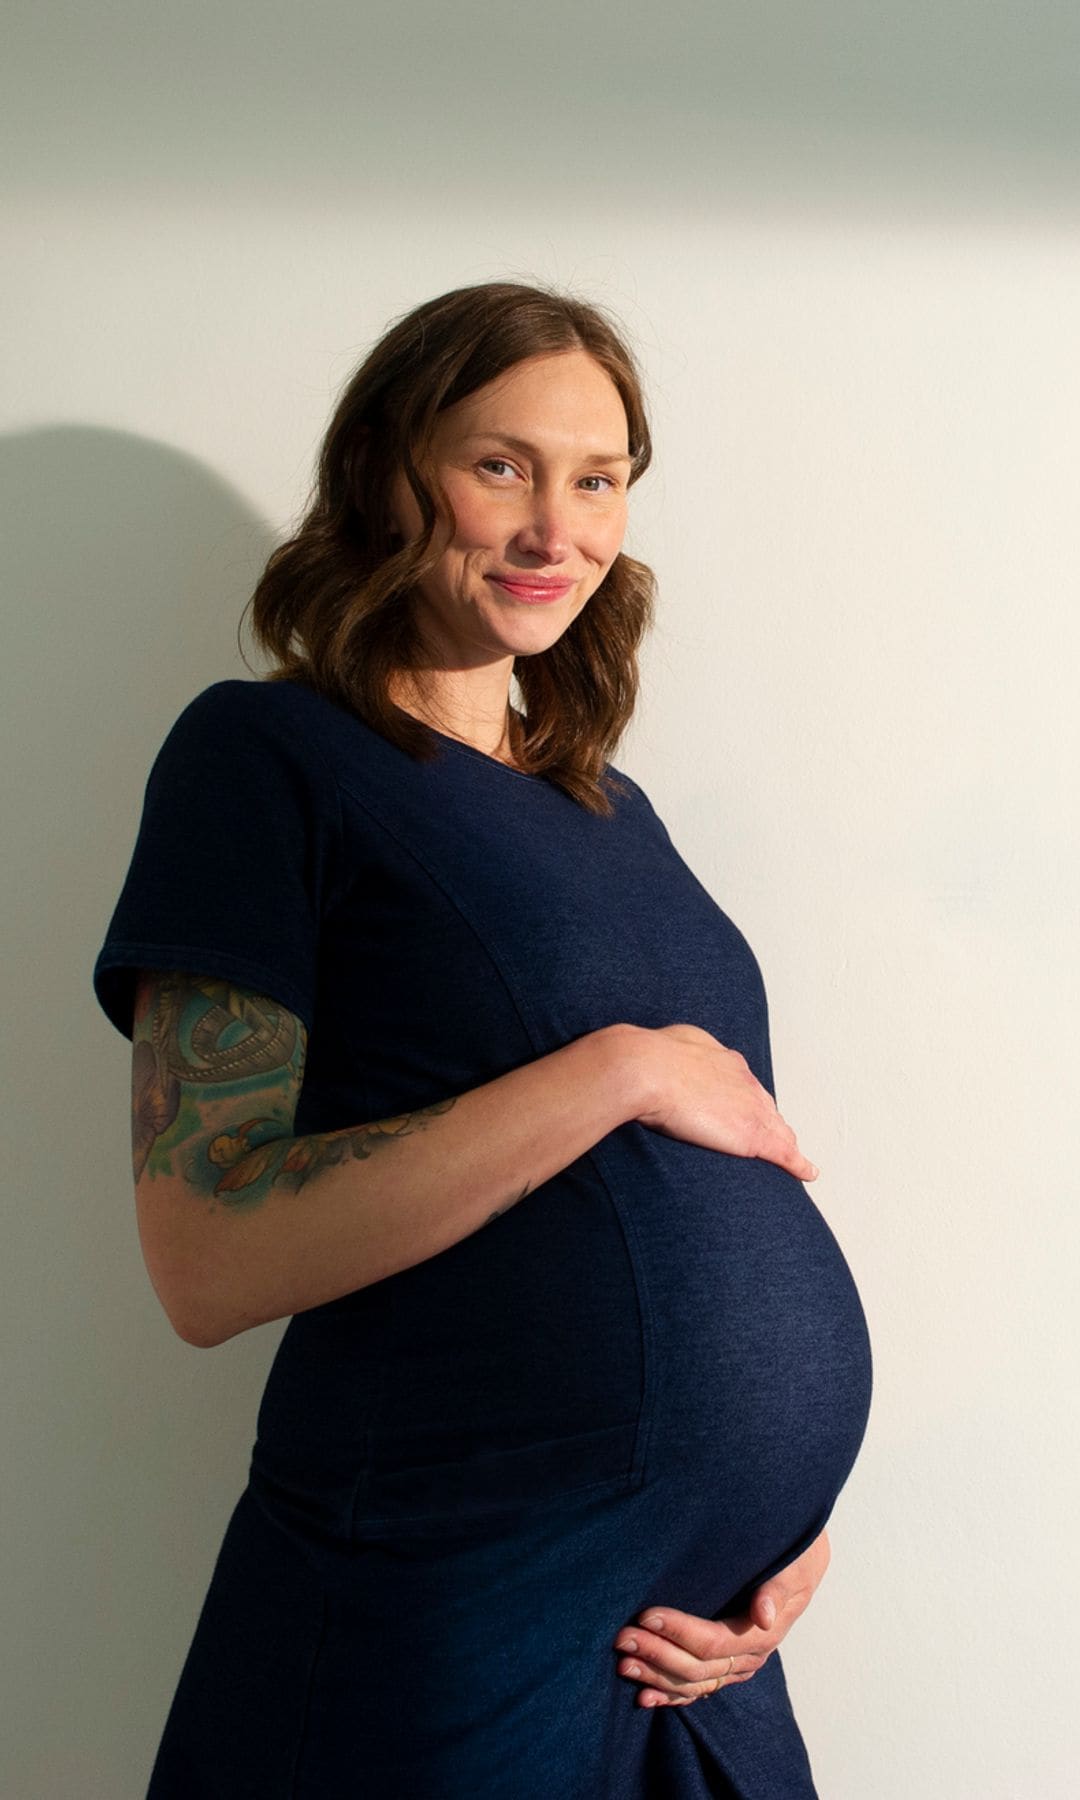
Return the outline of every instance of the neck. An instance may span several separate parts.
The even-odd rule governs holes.
[[[425,670],[404,672],[392,681],[390,692],[395,704],[424,723],[499,760],[512,764],[510,729],[509,679],[513,663],[504,668],[480,671]],[[481,672],[487,678],[482,685],[476,679]]]

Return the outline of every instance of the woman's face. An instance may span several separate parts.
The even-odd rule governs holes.
[[[626,414],[611,378],[586,352],[575,350],[528,359],[440,415],[432,442],[429,470],[449,500],[455,525],[437,525],[434,545],[442,548],[438,564],[422,581],[415,603],[422,637],[440,667],[462,669],[546,650],[559,638],[601,583],[619,551],[625,531],[630,464]],[[420,534],[421,516],[406,479],[399,475],[392,499],[394,525],[408,541]]]

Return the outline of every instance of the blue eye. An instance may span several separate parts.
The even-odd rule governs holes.
[[[593,475],[582,478],[582,484],[602,482],[606,484],[606,488],[588,487],[586,491],[594,493],[602,492],[613,488],[615,484],[612,478],[602,475]]]

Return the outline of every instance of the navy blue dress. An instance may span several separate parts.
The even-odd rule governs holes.
[[[643,1709],[616,1670],[615,1632],[653,1602],[716,1618],[740,1609],[753,1586],[796,1556],[822,1529],[861,1444],[870,1400],[870,1357],[863,1312],[840,1249],[800,1182],[771,1163],[719,1154],[629,1123],[485,1227],[426,1262],[290,1320],[267,1379],[246,1489],[229,1524],[155,1763],[149,1800],[747,1800],[808,1800],[815,1788],[776,1655],[753,1680],[686,1707]],[[698,1024],[741,1053],[772,1090],[766,1002],[759,969],[745,940],[683,862],[642,790],[621,774],[613,817],[594,816],[554,787],[446,737],[434,762],[416,762],[350,714],[296,683],[221,681],[197,697],[174,726],[153,768],[132,865],[95,970],[96,993],[115,1026],[130,1036],[134,971],[170,967],[230,978],[297,1012],[310,1031],[297,1134],[375,1121],[466,1091],[611,1022]]]

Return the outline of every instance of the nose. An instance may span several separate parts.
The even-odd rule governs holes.
[[[520,553],[538,558],[544,563],[556,564],[566,560],[570,552],[570,527],[566,503],[557,495],[536,490],[528,497],[524,513],[515,536],[515,545]]]

